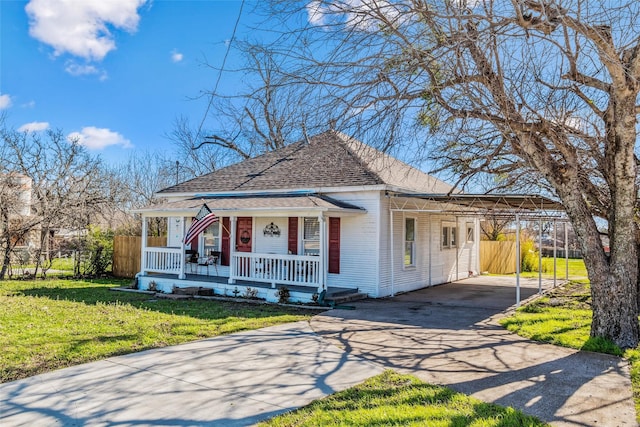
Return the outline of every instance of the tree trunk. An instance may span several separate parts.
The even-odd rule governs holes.
[[[11,248],[10,242],[7,242],[4,252],[3,257],[2,267],[0,270],[0,280],[4,280],[8,269],[10,264],[10,260]]]
[[[591,286],[592,306],[593,311],[590,337],[602,337],[610,340],[623,349],[636,347],[640,338],[640,330],[638,320],[638,261],[633,216],[633,202],[625,204],[618,203],[616,214],[611,217],[609,227],[611,253],[609,260],[603,249],[595,221],[579,192],[568,190],[559,194],[573,225],[583,252]],[[636,190],[632,180],[630,180],[631,189],[618,185],[617,190],[631,194]],[[614,199],[625,199],[619,196]]]

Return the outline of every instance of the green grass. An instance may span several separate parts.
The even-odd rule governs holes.
[[[74,261],[72,257],[67,257],[69,258],[56,258],[52,260],[52,264],[50,268],[54,270],[65,271],[69,271],[73,272],[74,266]]]
[[[500,321],[501,324],[509,330],[521,336],[535,340],[572,348],[621,356],[629,360],[631,367],[631,378],[636,410],[640,423],[640,347],[623,352],[619,347],[607,340],[596,338],[590,338],[591,315],[591,299],[588,280],[570,282],[566,285],[560,287],[544,297],[540,298],[517,310],[515,314]]]
[[[580,279],[585,279],[588,277],[586,268],[583,259],[568,259],[569,273],[569,279],[575,280]],[[543,257],[543,269],[542,278],[553,278],[553,258]],[[563,258],[556,258],[556,277],[559,279],[564,279],[566,271],[567,261]],[[537,278],[539,272],[535,271],[533,272],[521,272],[521,277],[526,277]],[[535,262],[535,268],[537,269],[539,263]]]
[[[277,306],[203,300],[153,300],[149,295],[109,291],[109,288],[130,283],[122,280],[58,280],[0,281],[0,348],[2,352],[0,359],[0,382],[5,382],[68,366],[122,354],[182,343],[214,336],[306,319],[311,315],[309,311]]]
[[[546,426],[547,424],[512,408],[505,408],[497,405],[486,403],[444,387],[427,384],[412,376],[398,374],[392,371],[386,371],[382,374],[371,378],[357,386],[313,402],[307,406],[257,425],[262,427],[273,426],[418,426],[448,427],[467,426],[479,427],[500,426]]]

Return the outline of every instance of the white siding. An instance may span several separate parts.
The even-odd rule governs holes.
[[[378,191],[346,193],[327,194],[332,198],[358,206],[366,209],[367,213],[340,217],[340,274],[328,274],[328,286],[356,288],[372,297],[378,297],[379,269],[379,252],[378,248],[379,218],[381,193]]]
[[[254,217],[254,245],[253,249],[255,253],[276,254],[288,254],[288,218],[278,217],[271,218],[267,217]],[[264,236],[264,228],[272,223],[280,229],[280,236]]]
[[[462,279],[468,277],[470,271],[477,272],[479,267],[478,262],[478,221],[472,217],[457,217],[440,213],[431,213],[415,211],[395,211],[391,215],[389,199],[382,199],[380,243],[381,268],[379,297]],[[418,232],[416,238],[416,259],[415,266],[404,267],[404,227],[406,217],[415,218]],[[442,221],[457,225],[457,248],[442,248]],[[466,222],[474,224],[474,242],[466,242]],[[391,235],[388,225],[393,214],[393,261],[391,246]],[[437,205],[429,208],[437,211]]]

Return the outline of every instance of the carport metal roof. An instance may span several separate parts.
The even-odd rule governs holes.
[[[562,204],[543,196],[520,194],[442,194],[420,193],[387,192],[387,196],[395,200],[391,209],[433,212],[484,215],[489,215],[513,217],[517,214],[523,218],[532,219],[546,218],[553,219],[562,219],[565,210]],[[407,206],[406,199],[419,200],[423,202],[423,206]],[[405,203],[398,203],[398,199],[404,199]],[[437,203],[441,205],[434,208],[433,203]],[[442,206],[443,203],[450,206]]]

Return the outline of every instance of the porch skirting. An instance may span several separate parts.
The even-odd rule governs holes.
[[[279,289],[286,287],[289,291],[289,301],[293,303],[314,303],[314,293],[317,297],[317,289],[311,287],[287,284],[278,284],[274,286],[268,283],[239,280],[232,284],[228,283],[228,277],[191,274],[186,274],[185,279],[179,279],[177,274],[148,273],[150,274],[137,276],[139,290],[148,290],[152,288],[162,293],[172,293],[175,288],[200,287],[213,290],[214,295],[233,297],[254,297],[270,302],[279,302]],[[344,288],[328,289],[328,293],[345,290]],[[353,291],[358,291],[354,287]]]

